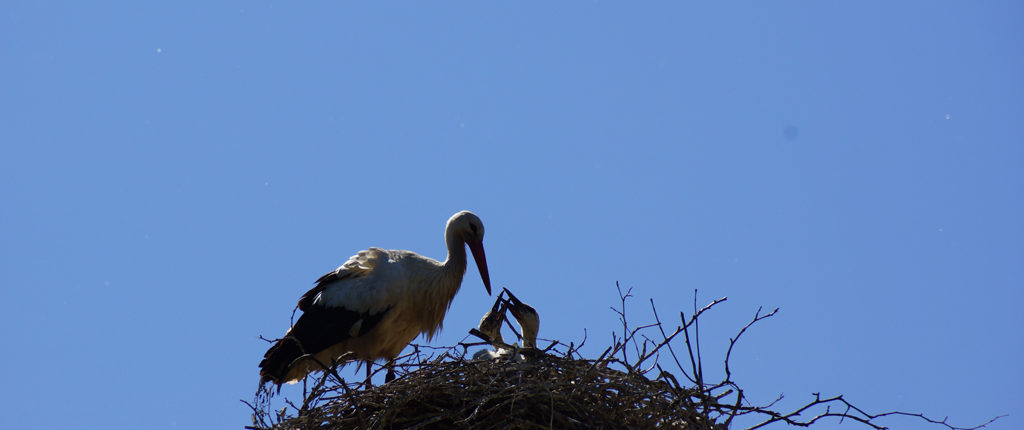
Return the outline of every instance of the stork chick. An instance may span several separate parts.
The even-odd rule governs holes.
[[[536,348],[536,341],[539,330],[540,320],[539,315],[533,307],[523,302],[516,297],[506,288],[503,292],[508,295],[509,304],[508,309],[513,315],[519,324],[524,348]]]
[[[504,343],[500,330],[506,318],[506,305],[501,294],[500,294],[491,309],[482,317],[478,326],[478,330],[489,337],[492,343]]]
[[[478,326],[478,330],[489,338],[490,342],[496,348],[493,350],[486,349],[475,352],[473,356],[473,360],[484,360],[497,358],[501,355],[503,346],[505,345],[501,334],[501,327],[506,318],[506,304],[501,293],[490,310],[482,317]]]

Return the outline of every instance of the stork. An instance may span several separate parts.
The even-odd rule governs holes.
[[[533,307],[523,302],[513,295],[507,288],[504,288],[492,308],[488,311],[480,321],[478,331],[489,338],[490,343],[494,346],[494,350],[487,349],[478,351],[473,355],[473,360],[490,360],[511,355],[512,361],[522,361],[526,359],[519,352],[520,346],[514,344],[510,346],[504,342],[500,332],[501,325],[506,319],[506,310],[511,311],[519,324],[522,337],[522,349],[536,349],[536,340],[539,330],[540,320],[539,315]],[[508,299],[502,299],[504,294],[508,294]]]
[[[443,263],[410,251],[373,248],[359,252],[341,266],[319,278],[314,287],[301,297],[296,307],[304,313],[282,338],[269,348],[260,364],[260,387],[269,382],[277,384],[297,382],[313,371],[320,370],[344,355],[344,360],[362,360],[366,362],[367,383],[369,384],[371,362],[382,358],[388,360],[386,382],[394,379],[394,359],[417,335],[424,334],[428,342],[442,326],[444,317],[461,285],[467,266],[466,245],[471,250],[485,288],[490,296],[491,290],[483,245],[484,228],[480,219],[468,210],[453,215],[446,224],[445,237],[448,255]]]
[[[540,320],[539,315],[533,307],[521,301],[517,298],[506,288],[502,292],[508,295],[509,304],[508,309],[513,315],[519,324],[522,335],[523,348],[536,348],[536,340],[539,330]]]
[[[497,299],[492,307],[481,319],[478,326],[478,330],[489,338],[490,343],[497,349],[491,350],[486,349],[478,351],[473,355],[473,360],[485,360],[497,358],[501,355],[502,349],[505,345],[500,331],[506,316],[506,304],[503,299],[504,291]]]

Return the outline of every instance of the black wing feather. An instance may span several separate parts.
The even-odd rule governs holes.
[[[390,307],[375,314],[363,313],[339,307],[309,306],[287,335],[272,346],[266,353],[259,366],[261,370],[261,382],[272,381],[280,385],[294,361],[306,354],[314,355],[330,347],[351,337],[350,331],[354,324],[362,320],[357,336],[365,335],[376,326],[390,309]],[[303,305],[300,300],[300,310]]]
[[[353,277],[352,273],[348,271],[344,271],[339,268],[338,270],[331,271],[317,279],[315,286],[300,297],[297,307],[304,312],[311,308],[316,297],[325,289],[327,285],[334,281]]]

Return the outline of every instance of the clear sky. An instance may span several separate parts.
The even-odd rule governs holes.
[[[804,403],[812,392],[840,394],[865,409],[922,412],[966,426],[1009,412],[993,429],[1024,429],[1024,313],[1024,78],[1024,6],[1018,1],[802,2],[429,2],[72,2],[8,0],[0,8],[0,310],[5,388],[0,394],[0,428],[39,429],[81,425],[115,429],[236,428],[249,423],[249,411],[238,399],[252,399],[265,337],[281,336],[297,299],[320,276],[367,246],[408,249],[443,260],[443,223],[457,210],[471,209],[484,220],[491,279],[535,306],[542,316],[541,337],[579,342],[586,327],[592,357],[604,350],[617,326],[615,281],[635,288],[634,317],[648,323],[648,297],[666,314],[690,309],[695,287],[702,303],[729,296],[702,324],[705,359],[718,364],[729,340],[761,305],[781,312],[748,332],[733,354],[733,376],[755,401],[787,395],[780,408]],[[471,269],[434,345],[461,341],[492,302]],[[889,420],[897,429],[933,428],[912,420]]]

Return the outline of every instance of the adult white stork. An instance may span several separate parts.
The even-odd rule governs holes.
[[[347,360],[366,360],[368,380],[372,361],[383,358],[388,360],[387,382],[394,378],[394,359],[417,335],[424,334],[429,341],[442,326],[444,316],[460,286],[467,267],[466,244],[471,249],[488,295],[491,291],[483,244],[484,228],[480,219],[472,212],[462,211],[448,219],[445,232],[448,256],[443,263],[410,251],[373,248],[359,252],[340,267],[318,279],[314,287],[299,298],[298,307],[303,313],[293,327],[268,350],[260,364],[260,387],[269,382],[277,384],[292,383],[348,354]]]

